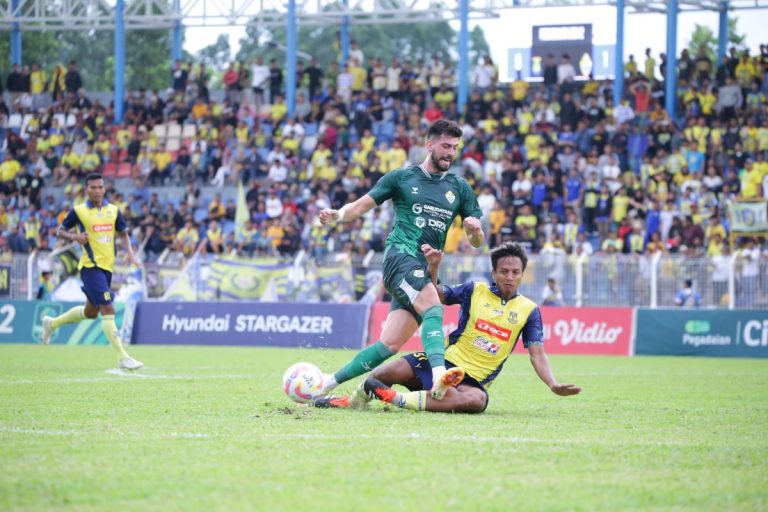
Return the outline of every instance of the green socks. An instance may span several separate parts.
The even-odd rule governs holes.
[[[423,347],[432,368],[444,367],[445,363],[444,353],[445,351],[443,327],[443,309],[441,305],[436,305],[424,311],[421,335]]]
[[[380,340],[375,343],[358,352],[349,363],[335,373],[334,378],[339,384],[366,373],[378,366],[387,359],[394,355]]]

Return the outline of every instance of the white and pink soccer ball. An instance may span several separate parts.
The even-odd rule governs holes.
[[[287,369],[283,376],[283,388],[287,396],[292,400],[299,403],[308,403],[314,399],[321,396],[324,388],[322,371],[312,363],[300,362],[294,364]]]

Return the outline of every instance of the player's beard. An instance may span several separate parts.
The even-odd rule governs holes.
[[[452,159],[449,159],[449,163],[446,165],[443,164],[440,159],[436,157],[434,151],[431,156],[431,160],[434,166],[438,171],[442,173],[447,172],[450,168],[452,164]]]

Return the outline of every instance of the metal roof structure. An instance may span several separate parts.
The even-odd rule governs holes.
[[[125,2],[124,23],[126,30],[174,28],[179,22],[185,27],[218,27],[251,25],[282,25],[286,24],[287,3],[279,0],[129,0]],[[296,21],[298,25],[318,25],[339,24],[346,16],[352,24],[376,24],[448,21],[459,19],[461,0],[296,0]],[[10,30],[16,26],[23,31],[46,30],[111,30],[115,28],[115,0],[0,0],[0,30]],[[469,19],[490,19],[499,17],[499,11],[518,8],[550,8],[576,6],[616,6],[616,0],[468,0]],[[659,0],[625,0],[625,6],[628,14],[655,13],[667,13],[668,2]],[[679,13],[697,11],[721,11],[722,0],[678,0]],[[768,0],[728,0],[728,11],[768,8]]]

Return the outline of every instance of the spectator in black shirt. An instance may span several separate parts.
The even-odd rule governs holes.
[[[11,96],[10,101],[12,106],[16,99],[20,96],[23,91],[23,86],[21,73],[18,64],[13,64],[12,69],[7,78],[6,82],[6,86],[8,91]]]
[[[65,76],[65,87],[67,92],[70,97],[74,97],[77,93],[78,90],[82,88],[83,84],[78,70],[77,69],[76,61],[72,60],[69,64],[69,68],[67,73]]]
[[[547,101],[551,101],[557,85],[557,65],[553,54],[547,54],[545,61],[545,65],[543,71],[543,79],[547,97]]]
[[[308,84],[310,99],[315,98],[320,93],[322,86],[322,81],[324,77],[324,72],[319,66],[316,58],[312,58],[310,65],[304,72],[308,77]]]
[[[188,71],[184,67],[184,63],[180,60],[176,60],[174,66],[171,77],[172,79],[172,87],[175,93],[183,93],[186,89],[188,78]]]
[[[270,96],[270,103],[274,103],[276,97],[282,93],[283,79],[283,72],[278,66],[276,59],[270,59],[270,74],[269,78]]]

